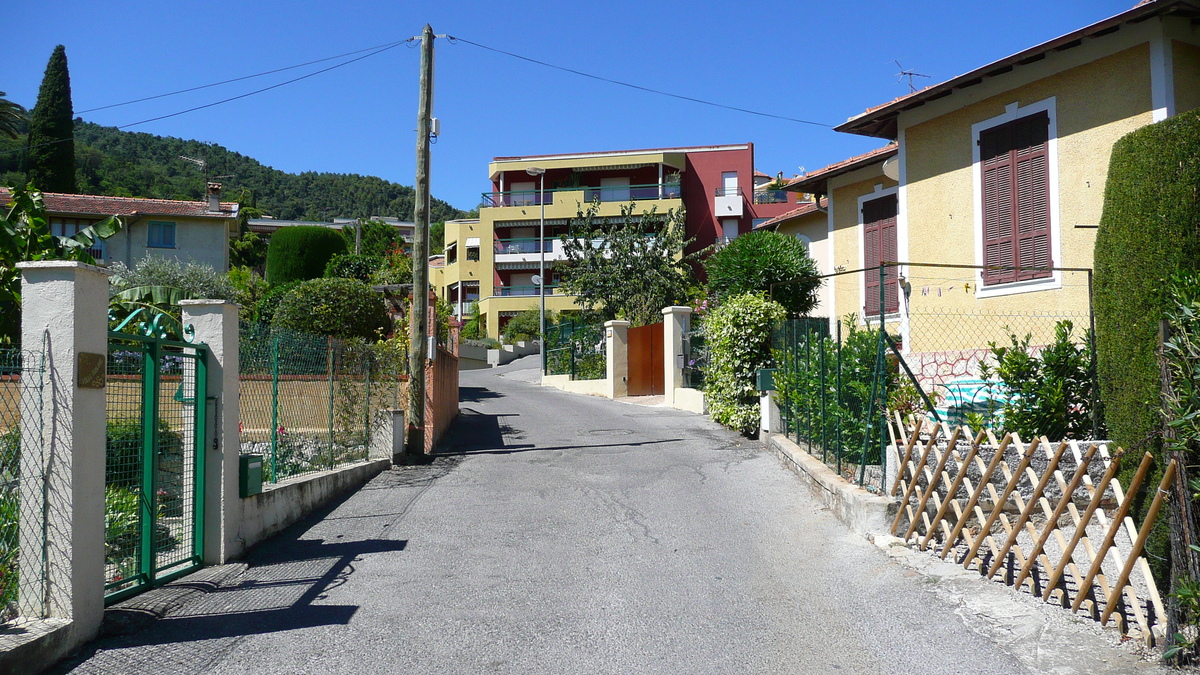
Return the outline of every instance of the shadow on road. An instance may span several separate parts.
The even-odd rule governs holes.
[[[459,386],[459,396],[460,402],[479,402],[484,400],[502,398],[506,395],[484,387],[475,387]]]
[[[680,438],[604,443],[589,445],[573,445],[541,446],[529,443],[507,443],[506,438],[519,440],[520,435],[503,423],[503,418],[521,416],[517,414],[485,414],[469,408],[463,408],[453,424],[442,449],[436,454],[443,457],[488,454],[500,455],[522,452],[628,447],[677,442]]]

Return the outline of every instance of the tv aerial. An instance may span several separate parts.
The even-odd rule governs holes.
[[[914,78],[917,77],[930,78],[931,76],[919,73],[909,69],[905,69],[897,59],[895,62],[900,71],[897,75],[897,81],[902,83],[907,76],[908,80],[908,85],[910,89],[910,93],[915,93],[917,90],[914,83]]]

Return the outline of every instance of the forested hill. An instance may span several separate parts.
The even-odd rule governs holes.
[[[224,186],[222,200],[251,203],[264,213],[282,219],[328,220],[335,217],[390,216],[412,220],[415,189],[372,176],[309,172],[291,174],[266,166],[254,159],[215,144],[128,131],[75,120],[76,158],[79,193],[192,200],[204,199],[203,170],[178,158],[182,155],[206,159],[210,176],[233,176],[220,179]],[[14,140],[0,139],[0,177],[5,183],[23,178],[22,153],[3,151],[25,147],[25,136]],[[432,198],[431,222],[463,217],[464,213],[443,201]]]

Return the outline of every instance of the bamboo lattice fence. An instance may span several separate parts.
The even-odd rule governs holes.
[[[997,439],[991,429],[975,432],[964,426],[905,424],[898,412],[889,421],[890,449],[899,467],[891,483],[891,494],[899,499],[899,508],[891,527],[893,534],[969,568],[1077,612],[1083,610],[1103,624],[1116,619],[1123,633],[1152,644],[1166,622],[1163,604],[1142,551],[1177,468],[1173,461],[1168,467],[1140,528],[1129,515],[1132,502],[1126,495],[1138,493],[1154,461],[1149,453],[1139,458],[1119,451],[1111,456],[1104,444],[1069,440],[1053,443],[1043,436],[1026,442],[1013,433]],[[1140,462],[1129,486],[1122,486],[1116,476],[1121,462]]]

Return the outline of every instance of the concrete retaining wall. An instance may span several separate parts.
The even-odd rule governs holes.
[[[269,486],[264,486],[263,493],[242,499],[242,518],[238,535],[242,543],[243,552],[278,533],[343,494],[357,488],[389,467],[392,461],[388,458],[368,461],[312,475],[304,476]]]
[[[821,461],[809,455],[783,435],[766,433],[763,437],[767,447],[781,457],[786,465],[800,477],[814,497],[825,506],[852,531],[865,536],[890,535],[891,524],[898,509],[897,500],[876,495],[860,487],[848,483],[838,476]]]
[[[675,388],[674,395],[673,407],[698,414],[707,414],[707,408],[703,391],[689,388]]]
[[[530,341],[520,341],[514,344],[504,345],[498,349],[491,349],[487,350],[487,363],[493,367],[504,365],[518,358],[537,353],[539,353],[540,348],[537,343]]]
[[[595,380],[580,380],[572,381],[569,375],[542,375],[542,386],[551,386],[564,391],[602,397],[609,397],[609,392],[611,388],[607,379]]]

